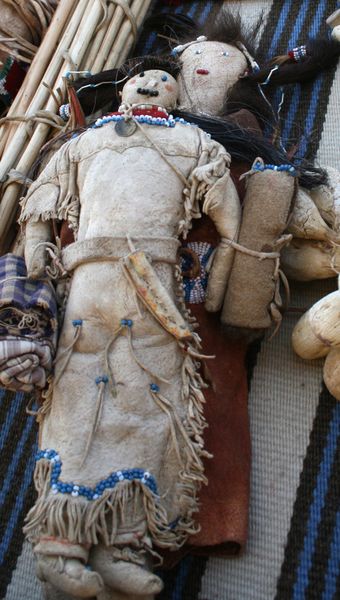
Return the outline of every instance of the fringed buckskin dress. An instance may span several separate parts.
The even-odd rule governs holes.
[[[171,121],[171,126],[152,126],[142,122],[130,136],[118,136],[114,120],[107,119],[65,144],[51,160],[22,203],[21,222],[41,222],[53,219],[67,220],[77,240],[65,249],[62,256],[64,267],[73,275],[57,352],[55,374],[41,427],[40,444],[35,475],[38,500],[27,516],[26,533],[35,542],[45,536],[67,539],[70,543],[91,545],[101,543],[112,546],[134,534],[149,537],[156,546],[176,549],[195,531],[194,515],[197,510],[197,492],[205,480],[202,462],[204,454],[202,432],[205,426],[202,410],[204,384],[199,372],[200,344],[191,318],[184,305],[181,274],[177,256],[180,236],[186,237],[192,219],[201,217],[201,210],[212,218],[221,236],[221,244],[215,255],[217,295],[223,300],[226,282],[223,278],[224,262],[231,264],[233,250],[223,240],[235,238],[237,231],[228,225],[230,211],[238,213],[238,198],[229,174],[230,155],[199,128],[186,123]]]

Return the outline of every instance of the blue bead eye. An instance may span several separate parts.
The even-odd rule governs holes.
[[[196,49],[195,54],[202,54],[202,50],[197,50]]]
[[[167,75],[163,74],[165,75],[161,75],[163,76],[161,77],[162,81],[167,81],[168,79]]]
[[[229,56],[229,52],[225,51],[221,53],[223,54],[221,55],[225,56]]]

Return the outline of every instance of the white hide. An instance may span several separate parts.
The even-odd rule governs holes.
[[[212,115],[219,115],[222,111],[227,96],[227,92],[247,70],[247,61],[243,53],[234,46],[218,42],[198,42],[191,45],[180,54],[180,59],[182,63],[182,68],[178,78],[179,88],[179,105],[181,109],[199,113],[206,113]],[[209,72],[205,74],[199,72],[202,69]]]
[[[156,543],[174,547],[183,541],[191,528],[193,515],[197,507],[196,492],[203,478],[201,433],[204,423],[199,407],[203,397],[193,361],[140,303],[124,274],[120,260],[106,260],[104,255],[101,260],[80,264],[74,272],[57,357],[56,378],[50,411],[42,423],[41,446],[58,450],[62,463],[62,480],[92,487],[115,471],[138,468],[148,470],[156,480],[161,500],[163,529],[154,525],[156,518],[140,484],[125,484],[124,514],[107,523],[107,543],[113,544],[125,517],[124,531],[133,531],[147,521],[148,530]],[[158,252],[162,240],[177,239],[179,232],[187,233],[192,218],[201,216],[199,202],[206,200],[214,218],[219,198],[227,206],[228,196],[219,189],[218,182],[228,180],[229,154],[197,127],[177,123],[174,128],[142,126],[131,137],[119,137],[112,122],[101,128],[89,130],[63,146],[30,189],[28,196],[23,202],[22,221],[28,221],[27,236],[33,235],[35,225],[55,217],[69,219],[79,242],[107,237],[126,239],[126,254],[129,250],[128,239],[148,238],[149,248],[153,239]],[[67,527],[66,536],[80,542],[95,542],[101,525],[93,516],[96,504],[100,520],[102,499],[94,501],[52,494],[46,487],[28,517],[28,530],[36,517],[41,531],[62,534],[54,520],[52,506],[59,501],[82,517],[75,517]],[[175,304],[179,290],[173,264],[177,256],[173,253],[167,262],[154,262],[152,267]],[[85,449],[91,436],[99,391],[95,379],[107,372],[106,356],[116,384],[117,395],[113,397],[110,384],[105,387],[101,413],[87,455]],[[66,350],[74,339],[73,319],[82,319],[80,336],[65,367]],[[121,319],[132,319],[132,349],[127,328],[119,331]],[[164,525],[180,517],[181,521],[174,531],[164,530]],[[159,396],[150,392],[152,382],[160,386]],[[224,223],[216,223],[225,236],[228,232],[228,225]],[[92,528],[86,528],[87,512],[91,510]],[[46,477],[38,467],[37,480]],[[217,213],[226,219],[227,211],[220,209]]]

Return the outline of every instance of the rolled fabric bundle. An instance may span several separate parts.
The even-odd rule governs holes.
[[[51,346],[45,341],[33,341],[8,336],[5,338],[0,338],[0,384],[5,387],[12,390],[17,391],[32,392],[35,388],[43,389],[46,384],[47,374],[52,370],[52,361],[53,355]]]
[[[3,65],[0,69],[0,113],[2,113],[3,108],[8,107],[11,103],[16,95],[24,79],[26,72],[19,63],[9,56],[4,60]]]
[[[27,278],[25,264],[23,258],[10,254],[0,257],[0,385],[12,390],[28,392],[45,387],[48,375],[52,369],[52,363],[56,348],[57,330],[57,308],[54,289],[48,282],[40,280],[34,281]]]
[[[270,165],[263,165],[262,159],[257,159],[253,166],[248,179],[239,240],[240,247],[236,253],[229,281],[222,313],[222,322],[229,326],[259,330],[269,328],[275,319],[280,320],[279,312],[276,308],[280,303],[278,292],[280,246],[288,240],[282,235],[287,226],[288,219],[292,210],[295,186],[295,179],[292,172]],[[247,250],[254,251],[252,256]]]

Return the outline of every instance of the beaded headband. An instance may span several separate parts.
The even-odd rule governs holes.
[[[191,41],[185,44],[179,45],[172,49],[171,55],[176,57],[189,47],[197,43],[209,41],[207,37],[202,35],[196,38],[196,40]],[[250,65],[253,71],[259,70],[259,65],[250,54],[242,42],[236,42],[237,48],[243,53]]]
[[[177,56],[177,55],[182,53],[185,49],[194,44],[207,41],[207,37],[202,35],[202,36],[197,37],[196,40],[191,41],[185,44],[179,45],[174,48],[171,52],[172,57],[173,56]]]

